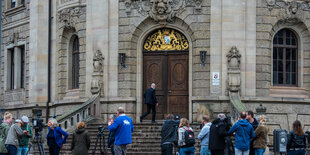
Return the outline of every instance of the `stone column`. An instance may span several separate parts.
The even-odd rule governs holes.
[[[29,49],[29,103],[38,102],[47,102],[47,85],[48,81],[47,77],[48,67],[48,28],[48,0],[30,0],[30,24],[29,31],[30,35],[29,44],[30,42]]]
[[[210,54],[211,54],[210,58],[211,62],[210,71],[212,76],[212,72],[220,72],[220,86],[216,86],[212,85],[212,77],[211,78],[211,95],[228,95],[227,92],[227,61],[226,55],[232,46],[236,46],[239,50],[241,55],[244,55],[241,59],[241,96],[255,96],[256,80],[255,74],[256,70],[255,66],[256,62],[256,16],[256,0],[232,0],[228,1],[224,0],[211,0],[211,40],[210,45],[211,49]]]
[[[21,49],[18,47],[14,47],[14,64],[15,62],[14,69],[14,80],[15,86],[14,84],[14,89],[18,89],[21,88]]]

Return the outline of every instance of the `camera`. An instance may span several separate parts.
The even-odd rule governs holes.
[[[223,121],[226,126],[226,130],[228,130],[232,127],[231,116],[227,116]]]
[[[43,121],[42,117],[41,119],[42,114],[42,110],[38,108],[37,109],[38,105],[37,104],[37,106],[35,109],[34,107],[32,111],[33,113],[33,120],[32,118],[33,126],[34,130],[35,128],[35,133],[41,132],[42,131],[44,126]]]
[[[305,134],[308,144],[310,143],[310,130],[309,130],[305,132]]]
[[[103,126],[99,126],[98,128],[98,132],[101,134],[103,134],[105,129]]]

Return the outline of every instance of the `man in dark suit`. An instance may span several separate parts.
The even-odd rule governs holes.
[[[147,112],[146,112],[141,116],[140,117],[140,122],[144,121],[143,120],[143,118],[145,118],[150,112],[152,109],[152,123],[157,123],[155,122],[156,110],[156,106],[158,106],[158,104],[155,91],[156,86],[155,83],[152,83],[151,86],[151,88],[147,89],[144,95],[145,99],[145,104],[147,104]]]

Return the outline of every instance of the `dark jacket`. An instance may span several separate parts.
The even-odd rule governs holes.
[[[177,139],[177,131],[179,123],[179,121],[169,119],[165,121],[162,127],[161,134],[162,140],[162,144],[166,142],[169,142],[174,143]]]
[[[252,126],[254,130],[254,132],[259,125],[258,121],[254,118],[254,121],[251,123],[250,123]]]
[[[224,150],[225,148],[225,136],[227,136],[227,133],[225,129],[226,127],[225,123],[218,118],[213,121],[211,126],[210,129],[209,145],[209,149],[212,150]]]
[[[156,94],[154,89],[152,88],[148,88],[150,89],[147,89],[144,95],[145,99],[145,104],[148,104],[155,105],[157,102]]]
[[[108,138],[108,148],[109,148],[113,147],[111,146],[114,145],[115,137],[115,132],[110,132]]]
[[[55,140],[58,146],[60,147],[67,142],[66,141],[66,140],[68,136],[68,133],[64,131],[59,127],[55,127],[54,130],[51,131],[51,129],[52,128],[48,127],[49,131],[48,129],[48,133],[51,132],[55,132],[54,133]],[[50,146],[52,145],[48,142],[50,141],[47,141],[48,146]],[[47,134],[46,138],[48,139],[48,135],[50,134]]]
[[[29,132],[29,135],[24,135],[22,136],[20,141],[19,144],[20,147],[28,147],[29,139],[32,138],[32,133],[31,126],[28,124],[25,126],[22,125],[21,128],[23,131],[25,130]]]
[[[254,130],[250,123],[245,119],[241,119],[243,120],[239,120],[236,124],[235,123],[229,131],[228,134],[231,134],[235,132],[235,148],[240,149],[238,150],[243,150],[245,151],[250,149],[250,142],[255,136]]]
[[[294,133],[293,131],[294,130],[290,131],[288,138],[288,142],[287,147],[288,151],[289,149],[300,148],[306,148],[306,139],[305,135],[299,136]]]
[[[73,135],[71,149],[73,151],[74,155],[87,155],[90,147],[90,137],[87,131],[83,128],[78,128]]]
[[[267,128],[265,125],[260,125],[260,127],[259,125],[255,131],[255,137],[253,145],[253,148],[265,149],[267,144],[268,129]]]
[[[0,153],[8,153],[8,152],[5,146],[5,142],[8,134],[9,128],[10,130],[10,125],[7,123],[1,123],[0,128]]]

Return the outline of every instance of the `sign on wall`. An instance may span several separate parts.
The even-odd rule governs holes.
[[[212,72],[212,85],[214,86],[216,86],[220,85],[220,73],[218,72]]]

